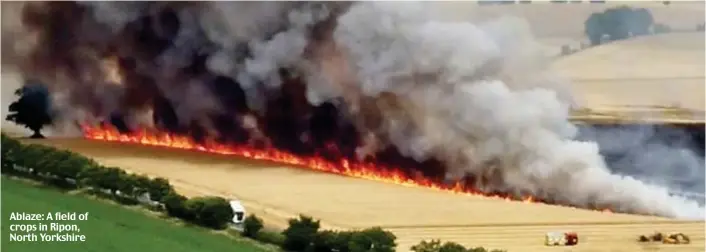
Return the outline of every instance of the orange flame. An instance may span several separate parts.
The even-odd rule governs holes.
[[[226,145],[213,142],[203,143],[197,143],[189,137],[160,132],[153,132],[143,129],[137,132],[128,134],[121,133],[113,127],[108,126],[92,127],[83,125],[83,133],[85,138],[95,140],[128,143],[134,143],[151,146],[156,146],[189,150],[194,150],[211,153],[239,156],[257,160],[264,160],[302,167],[314,170],[330,173],[411,187],[418,187],[464,195],[482,196],[501,199],[508,201],[522,201],[528,203],[541,203],[531,196],[520,199],[514,199],[508,196],[493,194],[486,194],[466,187],[464,183],[458,182],[452,185],[445,185],[431,180],[420,175],[413,178],[401,172],[401,169],[395,169],[368,163],[353,163],[343,158],[338,162],[332,162],[320,157],[300,157],[287,152],[270,148],[265,150],[255,149],[249,146],[240,146]],[[608,208],[602,212],[611,212]]]

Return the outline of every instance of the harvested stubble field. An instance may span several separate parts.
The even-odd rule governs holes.
[[[106,165],[117,166],[130,171],[169,178],[180,192],[189,196],[209,194],[241,199],[250,211],[263,217],[267,223],[283,228],[287,218],[302,213],[320,218],[325,227],[342,229],[381,226],[392,231],[398,236],[399,251],[407,251],[409,247],[423,239],[439,239],[456,241],[466,245],[508,249],[514,251],[704,251],[704,222],[683,222],[654,217],[606,213],[539,204],[507,201],[476,196],[466,196],[420,188],[414,188],[308,171],[266,162],[245,160],[236,157],[215,155],[188,151],[75,139],[24,140],[69,149],[92,157]],[[637,235],[648,234],[657,230],[664,232],[676,231],[688,234],[693,242],[688,245],[646,245],[636,242]],[[576,230],[581,236],[581,245],[571,248],[549,248],[542,245],[544,232]]]
[[[573,118],[582,121],[593,121],[608,116],[635,121],[653,120],[663,123],[704,123],[704,86],[705,76],[703,70],[705,66],[704,32],[689,32],[646,36],[602,45],[560,58],[553,62],[552,69],[571,80],[571,88],[579,107],[586,108],[592,112]]]
[[[460,20],[486,21],[505,16],[518,17],[526,21],[530,26],[533,33],[541,43],[545,45],[548,55],[554,56],[560,54],[562,45],[567,45],[573,48],[580,48],[581,43],[588,44],[584,31],[584,23],[591,14],[620,6],[628,6],[634,8],[646,8],[651,12],[656,23],[667,25],[676,31],[694,31],[697,25],[704,22],[704,1],[671,1],[670,5],[665,5],[660,1],[627,1],[623,0],[607,1],[603,4],[591,4],[586,1],[581,4],[554,4],[547,1],[533,0],[531,4],[495,4],[479,6],[475,1],[443,1],[435,2],[435,5],[440,7],[444,17],[449,19]]]

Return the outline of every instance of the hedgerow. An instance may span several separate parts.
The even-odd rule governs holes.
[[[428,241],[424,240],[419,243],[411,247],[412,252],[506,252],[505,250],[491,249],[487,249],[483,247],[477,247],[467,248],[460,244],[453,242],[446,242],[442,244],[440,240],[434,240]]]
[[[171,216],[209,228],[216,229],[224,229],[231,221],[234,214],[227,200],[220,197],[200,197],[188,199],[178,194],[165,178],[152,178],[142,175],[128,173],[116,167],[106,167],[91,159],[76,153],[47,146],[34,144],[25,145],[14,139],[2,134],[2,173],[15,175],[38,180],[46,183],[64,188],[80,188],[122,204],[134,204],[141,203],[146,205],[153,210],[161,210],[168,203],[167,213]]]

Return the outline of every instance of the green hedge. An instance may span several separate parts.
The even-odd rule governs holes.
[[[35,179],[46,183],[64,188],[83,188],[97,195],[111,199],[122,204],[136,204],[141,202],[148,205],[151,210],[162,210],[164,207],[169,215],[205,227],[215,229],[224,229],[231,221],[234,214],[227,200],[220,197],[198,197],[189,199],[178,194],[165,178],[150,178],[146,176],[135,174],[129,174],[123,170],[116,167],[104,167],[93,160],[72,152],[42,145],[33,144],[25,145],[14,139],[2,134],[2,173]]]
[[[289,224],[287,228],[280,233],[276,233],[262,230],[262,220],[254,215],[251,215],[246,218],[243,236],[250,237],[262,242],[278,245],[285,251],[300,252],[329,252],[333,251],[342,252],[392,252],[396,251],[396,238],[394,234],[379,227],[375,227],[361,230],[346,231],[320,230],[320,221],[307,216],[301,215],[297,218],[289,220]]]
[[[483,247],[466,248],[466,247],[457,243],[453,242],[446,242],[442,244],[440,240],[435,240],[427,241],[423,240],[418,244],[411,247],[412,252],[505,252],[505,250],[501,250],[495,249],[490,250]]]

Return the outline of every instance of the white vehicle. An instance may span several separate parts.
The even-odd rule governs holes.
[[[240,224],[244,221],[246,213],[244,206],[242,205],[240,201],[236,200],[230,200],[230,205],[234,213],[234,215],[232,221],[235,225]]]

